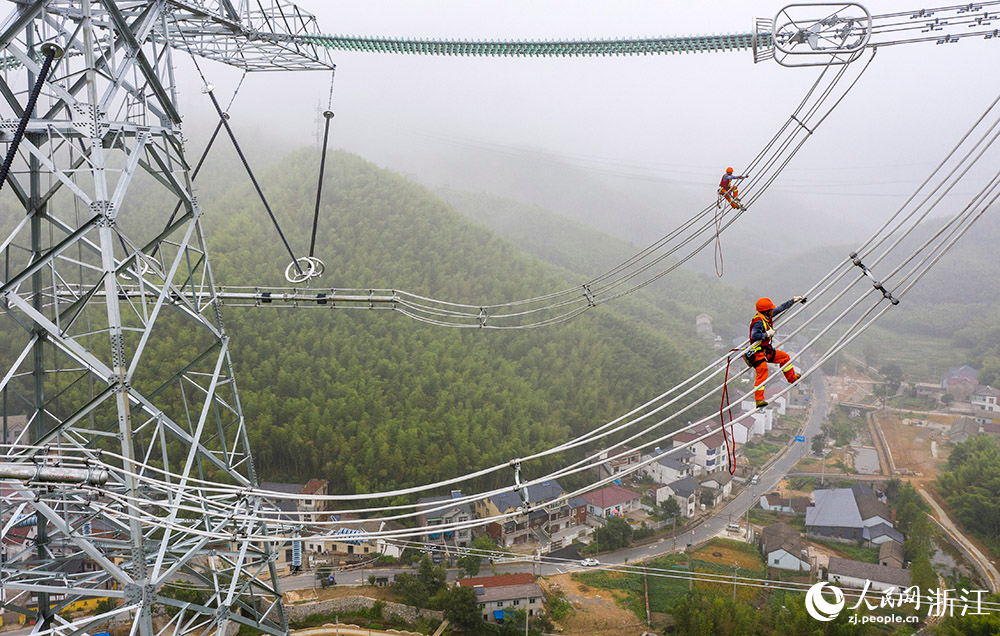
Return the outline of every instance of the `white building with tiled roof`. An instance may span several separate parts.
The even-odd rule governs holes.
[[[898,590],[908,588],[911,583],[911,572],[905,569],[862,562],[835,557],[829,559],[827,580],[838,585],[855,588],[864,588],[867,580],[871,582],[870,590],[883,591],[893,588]]]

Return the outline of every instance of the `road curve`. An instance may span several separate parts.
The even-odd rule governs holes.
[[[930,503],[936,514],[931,517],[938,525],[972,557],[981,573],[985,576],[991,591],[995,593],[1000,589],[1000,574],[989,558],[985,555],[970,541],[964,535],[955,525],[938,502],[921,487],[917,485],[917,489],[923,498]]]

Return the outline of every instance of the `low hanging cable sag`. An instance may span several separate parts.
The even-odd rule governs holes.
[[[946,235],[944,227],[934,238],[946,239],[933,248],[931,255],[924,259],[912,273],[903,278],[904,282],[915,273],[916,277],[896,296],[901,296],[933,265],[939,260],[947,250],[951,248],[958,239],[996,200],[996,184],[1000,181],[1000,177],[996,177],[973,201],[955,220],[949,223],[946,227],[955,230]],[[886,298],[878,298],[870,308],[865,311],[829,349],[803,374],[804,378],[817,369],[831,356],[845,347],[873,324],[891,308],[893,304],[883,303]],[[599,452],[582,461],[572,464],[572,468],[566,468],[555,472],[551,472],[539,479],[551,479],[591,469],[595,463],[606,461],[606,457],[601,457]],[[853,304],[831,321],[829,325],[807,343],[803,350],[807,350],[814,346],[824,334],[837,325],[867,297],[871,292],[863,292]],[[831,299],[820,311],[795,330],[789,337],[792,337],[803,329],[821,313],[830,308],[859,282],[865,276],[859,275],[856,280],[850,282],[844,290]],[[832,285],[853,270],[853,263],[849,260],[839,264],[831,274],[840,270],[841,274],[815,296],[821,296],[830,289]],[[567,450],[586,441],[593,441],[598,438],[591,431],[577,438],[571,443],[560,445],[557,450]],[[675,418],[680,413],[676,413],[658,422],[654,423],[645,430],[637,432],[633,437],[650,433]],[[464,478],[457,478],[434,484],[428,484],[416,489],[405,489],[409,492],[416,492],[460,481]],[[406,494],[396,490],[394,493],[369,493],[363,496],[367,499],[375,499],[393,494]],[[140,506],[140,502],[131,503],[128,499],[121,499],[137,514],[144,514]],[[982,152],[975,156],[967,155],[963,158],[963,162],[971,165],[976,162],[982,157]],[[323,498],[331,500],[340,500],[357,499],[357,496],[331,495]],[[929,241],[917,249],[915,254],[907,258],[905,262],[912,260],[919,253],[932,246]],[[897,247],[897,242],[887,247],[883,255],[871,262],[877,263]],[[642,448],[673,436],[676,432],[666,434],[659,439],[642,444]],[[483,495],[474,495],[461,498],[457,501],[470,501],[476,499],[481,499]],[[638,418],[622,425],[620,429],[633,425],[644,418]],[[529,486],[538,482],[537,478],[526,482],[522,480],[521,486]],[[614,432],[603,426],[597,430],[604,429],[601,438]],[[606,480],[587,486],[587,490],[604,484]],[[964,170],[956,174],[955,179],[961,179],[968,171]],[[266,493],[255,489],[254,494],[258,496],[272,496]],[[941,202],[940,197],[930,205],[932,209]],[[535,458],[556,450],[551,448],[549,452],[535,453]],[[980,209],[976,209],[977,200],[985,203]],[[192,531],[192,529],[177,525],[178,530]],[[985,142],[987,147],[992,144],[996,136]],[[510,491],[512,487],[507,487],[494,492]],[[709,431],[699,437],[700,439],[715,432]],[[490,468],[477,473],[481,475],[490,472]],[[887,278],[892,278],[899,268],[890,273]],[[801,312],[801,308],[789,317],[793,318]],[[274,497],[283,498],[283,494],[275,492]],[[744,414],[737,419],[746,419],[750,414]],[[914,224],[921,222],[923,217],[913,220]],[[386,536],[398,535],[397,531],[386,534]],[[703,419],[693,426],[697,426],[709,419]],[[686,447],[694,442],[689,442],[678,447]],[[822,285],[822,281],[812,288],[815,289]],[[529,458],[522,458],[516,461],[523,462]],[[873,313],[875,314],[865,322],[866,318]],[[163,487],[175,487],[163,483]],[[894,232],[902,231],[898,227]],[[620,443],[629,443],[629,439]],[[511,465],[505,462],[504,467]],[[779,393],[787,392],[787,388]],[[466,474],[465,479],[472,476]],[[881,305],[881,310],[875,312]],[[691,427],[682,427],[682,430]],[[961,219],[963,223],[957,223]],[[808,295],[813,296],[812,291]],[[699,402],[704,399],[700,397]]]

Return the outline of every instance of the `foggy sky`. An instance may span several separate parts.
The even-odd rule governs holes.
[[[381,165],[418,176],[435,157],[473,147],[501,153],[511,147],[537,150],[601,174],[620,174],[664,180],[710,198],[723,168],[747,164],[791,113],[818,73],[818,69],[789,69],[770,61],[754,65],[750,51],[722,53],[599,58],[454,58],[337,52],[332,146],[347,149]],[[869,227],[882,220],[930,170],[994,97],[998,87],[993,70],[1000,57],[1000,40],[970,39],[947,45],[924,43],[883,48],[856,88],[809,141],[773,188],[808,203],[804,213],[843,216],[845,224]],[[754,17],[771,17],[788,2],[537,1],[381,0],[353,1],[300,0],[299,6],[316,14],[326,33],[394,37],[498,39],[646,37],[751,31]],[[326,107],[330,73],[250,73],[231,112],[237,134],[279,137],[295,146],[315,144],[317,109]],[[181,104],[187,123],[206,123],[214,118],[189,59],[179,54],[174,57],[183,78]],[[209,62],[204,67],[221,101],[227,103],[241,72]],[[873,13],[933,7],[915,0],[867,3]]]

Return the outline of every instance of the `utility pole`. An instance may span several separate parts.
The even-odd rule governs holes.
[[[733,569],[733,602],[735,605],[736,599],[736,575],[738,566],[738,562],[734,562]]]
[[[525,608],[524,611],[525,617],[524,630],[525,636],[528,636],[528,608],[529,600],[530,599],[526,598]]]

